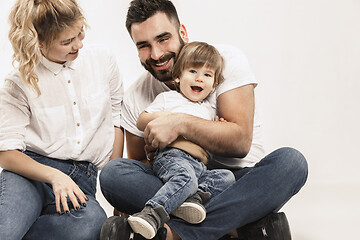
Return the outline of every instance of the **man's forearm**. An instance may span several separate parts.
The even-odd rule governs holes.
[[[179,121],[178,133],[187,139],[201,146],[211,152],[219,155],[235,157],[245,157],[250,150],[252,139],[252,131],[248,131],[247,129],[243,129],[238,124],[230,122],[210,121],[184,114],[176,114],[179,116],[176,117]]]

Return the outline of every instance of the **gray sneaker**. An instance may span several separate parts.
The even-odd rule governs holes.
[[[210,193],[206,192],[197,192],[189,198],[172,212],[172,215],[182,219],[187,222],[192,224],[196,224],[200,223],[205,219],[206,215],[206,211],[204,206],[202,205],[205,204],[210,198]]]
[[[145,238],[139,234],[133,232],[127,221],[127,218],[118,216],[113,216],[108,218],[102,227],[100,236],[100,240],[145,240]],[[155,236],[152,240],[166,240],[167,230],[163,227],[158,230],[156,235]]]
[[[160,206],[155,208],[153,208],[150,206],[145,206],[145,208],[140,212],[130,216],[128,219],[128,222],[133,231],[141,235],[145,238],[148,239],[152,239],[160,228],[163,227],[164,223],[168,221],[170,218],[168,214],[165,210],[164,207]]]

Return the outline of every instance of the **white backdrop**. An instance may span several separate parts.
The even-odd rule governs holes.
[[[360,179],[356,174],[360,166],[357,147],[360,133],[360,108],[355,105],[359,102],[360,82],[360,0],[354,0],[274,0],[229,0],[225,1],[205,0],[173,0],[179,12],[180,19],[187,29],[191,40],[200,40],[215,43],[229,43],[237,46],[245,52],[260,84],[257,89],[264,128],[265,145],[268,152],[282,146],[292,146],[302,151],[309,161],[310,171],[309,181],[323,183],[360,183]],[[124,25],[127,8],[130,1],[104,0],[100,2],[93,0],[81,0],[80,3],[91,27],[87,32],[85,43],[104,44],[116,54],[121,71],[125,81],[125,90],[143,70],[139,63],[136,51]],[[13,1],[0,0],[0,84],[11,69],[11,46],[7,38],[8,26],[7,17]]]
[[[237,46],[244,51],[260,84],[257,89],[264,128],[264,137],[267,153],[281,146],[292,146],[303,152],[309,163],[309,178],[306,188],[320,184],[328,184],[354,186],[359,191],[360,179],[357,174],[360,167],[358,152],[360,129],[360,109],[357,105],[360,99],[360,0],[228,0],[224,1],[208,0],[173,0],[178,10],[181,22],[186,26],[191,40],[200,40],[215,43],[229,43]],[[79,0],[91,28],[87,32],[85,43],[101,43],[113,50],[118,59],[119,66],[125,81],[125,90],[143,70],[139,63],[136,50],[126,30],[124,22],[129,0],[124,1],[108,0],[99,1],[91,0]],[[7,39],[8,24],[7,18],[12,1],[0,0],[0,84],[11,69],[11,47]]]

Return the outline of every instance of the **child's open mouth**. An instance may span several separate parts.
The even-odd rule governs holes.
[[[196,92],[200,92],[204,89],[198,86],[191,86],[192,91]]]

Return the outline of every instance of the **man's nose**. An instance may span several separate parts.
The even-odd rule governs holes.
[[[154,60],[159,60],[164,54],[164,52],[162,48],[163,47],[157,46],[156,45],[152,47],[151,52],[151,58]]]

